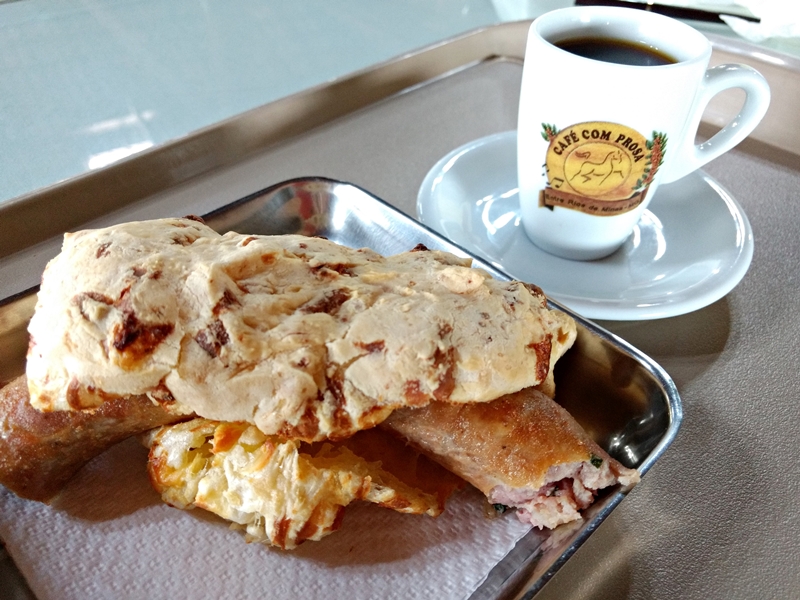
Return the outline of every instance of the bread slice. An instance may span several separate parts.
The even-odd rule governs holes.
[[[44,502],[52,500],[81,468],[93,458],[124,439],[162,425],[174,423],[191,417],[175,411],[171,406],[164,406],[154,402],[145,396],[133,396],[112,400],[93,411],[78,411],[40,412],[30,405],[26,377],[22,375],[0,389],[0,484],[23,498]]]

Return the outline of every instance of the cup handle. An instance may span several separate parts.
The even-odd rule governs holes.
[[[770,89],[764,77],[757,70],[745,65],[726,64],[713,67],[707,70],[696,100],[692,121],[688,129],[689,134],[683,140],[684,147],[671,149],[678,154],[672,161],[671,166],[662,175],[661,182],[666,183],[674,181],[701,167],[710,161],[731,149],[747,137],[759,123],[767,111],[770,99]],[[694,144],[694,136],[699,126],[703,112],[710,100],[719,93],[730,88],[739,88],[745,91],[746,99],[739,113],[724,127],[708,140],[700,144]]]

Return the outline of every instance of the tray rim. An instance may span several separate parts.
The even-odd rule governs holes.
[[[140,200],[235,163],[397,94],[403,93],[474,64],[494,59],[524,61],[525,44],[532,19],[494,24],[471,30],[237,114],[94,171],[89,171],[16,197],[0,202],[0,263],[19,252]],[[766,76],[773,90],[772,105],[763,122],[750,137],[792,155],[800,155],[800,136],[787,125],[782,115],[793,114],[795,92],[800,93],[800,59],[724,36],[708,33],[713,48],[712,63],[742,61],[752,64]],[[713,109],[703,117],[703,125],[721,126],[726,118]]]

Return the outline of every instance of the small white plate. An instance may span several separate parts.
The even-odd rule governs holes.
[[[472,141],[442,158],[427,175],[419,191],[417,209],[419,219],[426,225],[515,278],[538,285],[553,299],[589,318],[613,320],[637,320],[663,318],[687,313],[710,304],[727,294],[745,275],[753,255],[753,238],[750,223],[736,200],[708,175],[698,171],[676,182],[661,186],[631,236],[619,250],[607,258],[593,261],[572,261],[549,254],[530,243],[520,223],[516,170],[516,131],[509,131]]]

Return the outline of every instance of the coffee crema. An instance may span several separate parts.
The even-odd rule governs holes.
[[[554,43],[554,45],[575,55],[590,59],[611,63],[634,66],[660,66],[677,63],[677,59],[665,53],[636,42],[628,40],[592,37],[590,38],[577,38],[562,40]]]

